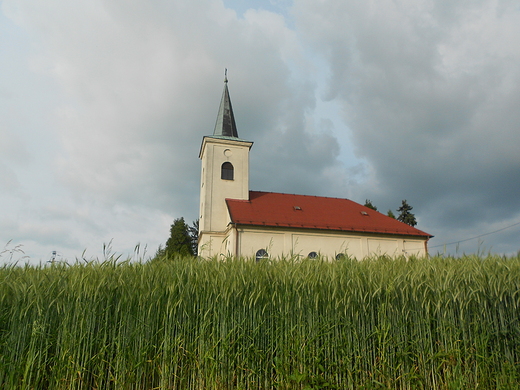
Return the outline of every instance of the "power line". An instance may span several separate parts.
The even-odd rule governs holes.
[[[490,232],[483,234],[470,238],[456,241],[448,243],[432,246],[429,248],[433,248],[446,246],[456,244],[480,238],[489,235],[494,234],[507,229],[511,228],[515,226],[520,225],[520,222],[518,222],[503,228]]]

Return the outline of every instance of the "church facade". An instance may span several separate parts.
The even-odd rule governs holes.
[[[314,258],[318,257],[331,259],[347,256],[363,259],[368,256],[385,254],[390,256],[411,255],[423,256],[428,253],[427,244],[431,235],[350,200],[337,198],[254,191],[249,191],[249,155],[253,142],[239,138],[226,80],[213,135],[203,137],[199,156],[202,162],[200,193],[199,237],[198,252],[201,257],[225,256],[267,258],[287,257]]]

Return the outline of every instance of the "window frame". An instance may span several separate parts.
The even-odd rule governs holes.
[[[268,252],[264,249],[262,248],[257,251],[255,255],[256,262],[258,262],[262,260],[268,259],[269,257],[269,256]]]
[[[225,161],[221,166],[221,179],[224,180],[228,180],[233,181],[234,179],[234,167],[232,163],[228,161]]]

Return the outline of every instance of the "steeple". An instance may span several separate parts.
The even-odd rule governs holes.
[[[228,88],[227,83],[228,83],[227,76],[227,69],[226,69],[224,82],[225,82],[223,94],[221,100],[218,114],[213,136],[222,136],[227,137],[238,138],[238,134],[235,121]]]

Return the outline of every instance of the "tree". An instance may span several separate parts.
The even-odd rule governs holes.
[[[417,223],[415,217],[415,215],[410,211],[414,208],[408,204],[406,200],[403,200],[400,208],[396,210],[399,212],[399,216],[396,219],[407,224],[411,226],[415,226]]]
[[[199,221],[198,219],[190,226],[185,223],[184,218],[175,219],[170,229],[170,236],[164,248],[160,245],[156,253],[155,258],[160,258],[166,255],[170,256],[176,254],[183,256],[196,256],[198,251],[198,237]]]
[[[192,243],[192,238],[190,237],[188,225],[185,222],[183,217],[174,220],[173,224],[171,225],[170,232],[170,236],[167,241],[164,250],[164,254],[170,256],[176,254],[183,256],[192,256],[194,255]]]
[[[387,216],[392,218],[395,219],[396,219],[395,215],[391,209],[389,209],[387,213]]]
[[[199,228],[199,219],[198,219],[194,221],[193,221],[192,225],[188,227],[188,233],[190,237],[192,250],[193,253],[196,257],[198,254],[198,248]]]
[[[369,208],[375,211],[377,211],[377,207],[376,206],[372,204],[371,200],[367,199],[366,200],[364,206]]]

